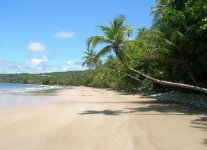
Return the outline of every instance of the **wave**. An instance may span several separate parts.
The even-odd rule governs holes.
[[[63,89],[63,87],[58,85],[53,86],[47,85],[26,84],[6,84],[6,85],[5,87],[5,83],[3,86],[0,86],[0,94],[26,94],[32,92],[38,92],[52,90],[58,90]]]
[[[37,91],[50,90],[56,90],[63,89],[63,87],[61,86],[52,86],[46,85],[42,85],[38,87],[30,87],[26,88],[26,90],[24,91],[29,92]]]
[[[24,90],[20,90],[10,89],[2,89],[4,90],[0,90],[0,94],[7,94],[14,93],[12,94],[19,93],[25,93],[25,91]]]

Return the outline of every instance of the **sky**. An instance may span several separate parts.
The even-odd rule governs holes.
[[[150,27],[152,24],[153,16],[151,13],[151,7],[155,5],[155,0],[74,0],[0,0],[0,74],[5,73],[35,73],[56,72],[76,70],[82,70],[87,68],[82,67],[82,57],[84,56],[83,52],[87,49],[86,44],[87,37],[102,34],[97,27],[99,25],[109,25],[110,20],[111,20],[118,15],[125,15],[127,19],[126,24],[135,25],[134,36],[138,29],[144,27]]]

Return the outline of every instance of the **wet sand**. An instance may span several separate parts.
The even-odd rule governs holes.
[[[109,90],[80,87],[76,87],[72,89],[66,89],[59,93],[58,100],[48,103],[31,106],[26,106],[4,109],[0,109],[0,150],[139,150],[207,150],[207,131],[206,116],[192,112],[185,108],[177,105],[163,104],[156,103],[153,99],[143,97],[140,95],[127,95]]]

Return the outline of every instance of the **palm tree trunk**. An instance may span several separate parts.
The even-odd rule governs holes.
[[[120,71],[117,72],[124,75],[125,75],[133,79],[137,80],[137,81],[142,83],[143,82],[139,79],[127,73]],[[110,68],[104,67],[100,65],[96,65],[104,69],[110,70],[110,71],[115,72],[117,71]]]
[[[205,88],[204,88],[197,86],[190,85],[186,84],[173,82],[162,80],[157,79],[149,76],[139,71],[134,69],[127,64],[121,60],[121,61],[124,65],[125,66],[130,70],[141,75],[142,76],[143,76],[148,79],[156,83],[169,86],[180,88],[187,89],[200,92],[207,94],[207,89]]]
[[[188,72],[188,74],[190,78],[196,86],[199,86],[197,82],[191,72]]]

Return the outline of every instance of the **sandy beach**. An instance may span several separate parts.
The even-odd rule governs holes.
[[[61,91],[57,97],[59,101],[53,101],[50,103],[41,104],[30,106],[25,106],[12,108],[0,109],[0,150],[207,150],[207,126],[206,121],[202,121],[206,116],[190,112],[189,110],[182,106],[156,103],[156,100],[138,95],[128,95],[105,89],[99,89],[83,87],[75,87],[72,89],[66,89]]]

